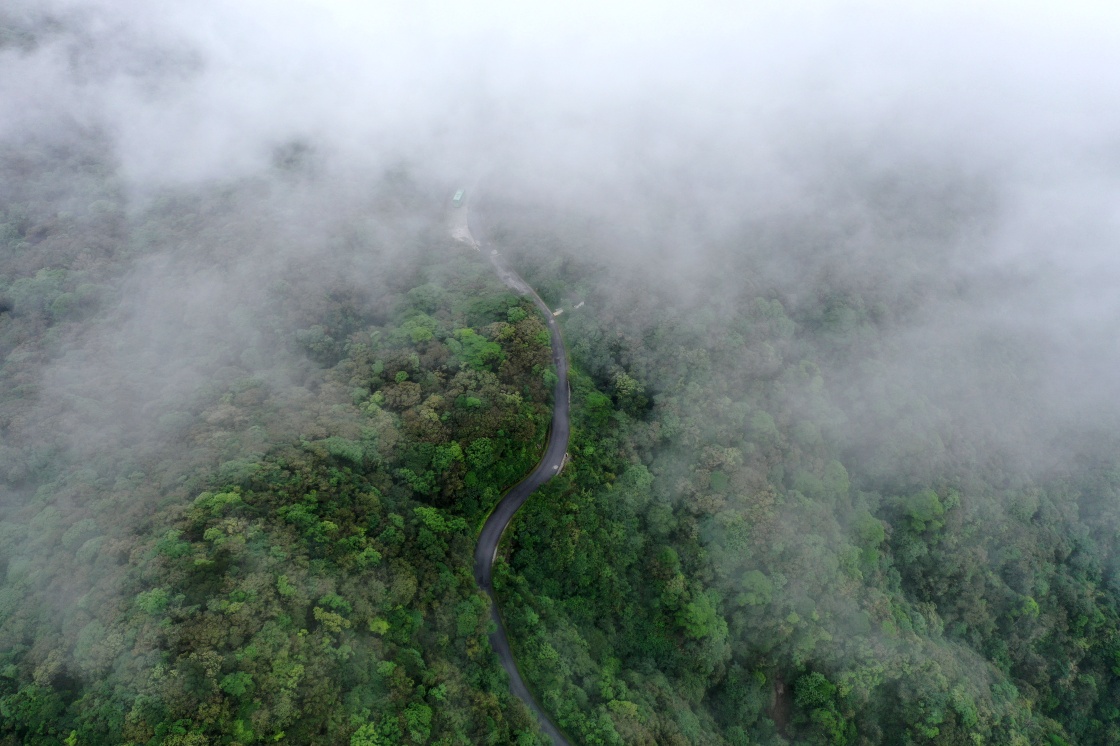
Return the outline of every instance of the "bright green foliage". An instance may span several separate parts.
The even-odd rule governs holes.
[[[798,706],[808,709],[822,708],[831,705],[836,694],[836,687],[822,674],[818,672],[813,672],[799,678],[795,685],[795,700]]]
[[[467,365],[478,370],[487,370],[502,358],[502,348],[496,343],[488,340],[470,329],[460,329],[455,331],[455,338],[461,345],[459,354]]]
[[[237,672],[226,675],[222,678],[220,684],[220,689],[234,697],[241,698],[250,693],[253,689],[252,677],[248,673],[242,672]]]
[[[904,513],[908,517],[910,529],[916,532],[939,529],[943,524],[941,518],[946,511],[935,491],[927,489],[900,500],[899,504]]]
[[[338,186],[342,217],[291,209],[302,189],[336,189],[335,181],[183,187],[135,201],[114,177],[115,159],[93,129],[60,142],[0,143],[0,744],[62,744],[519,744],[543,743],[488,647],[491,607],[471,577],[475,531],[502,493],[535,465],[547,432],[555,377],[546,318],[501,286],[476,253],[451,243],[424,187],[398,172],[354,197]],[[970,220],[975,188],[926,189],[940,177],[869,178],[854,214],[747,216],[742,236],[725,220],[726,241],[680,279],[660,264],[614,263],[615,246],[577,218],[549,233],[540,214],[494,208],[511,257],[547,301],[587,297],[587,307],[558,317],[573,361],[571,458],[563,473],[530,500],[507,533],[495,578],[519,664],[540,700],[576,743],[735,746],[754,744],[1120,744],[1120,598],[1117,587],[1120,474],[1117,433],[1033,428],[1037,351],[989,341],[952,361],[930,351],[918,381],[900,374],[900,340],[924,330],[929,297],[961,299],[984,288],[933,283],[986,221],[975,220],[963,245],[953,231]],[[939,371],[974,364],[960,404],[938,386]],[[889,267],[867,266],[862,246],[879,240],[892,248]],[[1017,436],[1046,467],[1032,471],[1004,447]],[[1007,387],[1014,395],[987,411],[983,402]],[[656,204],[672,222],[689,214]],[[883,210],[905,202],[905,220]]]
[[[437,242],[409,257],[426,280],[370,295],[366,278],[328,267],[262,278],[268,312],[227,296],[222,328],[241,326],[238,333],[179,348],[179,340],[148,339],[152,360],[172,355],[188,371],[134,371],[151,381],[190,380],[198,389],[174,389],[134,410],[100,371],[98,398],[116,403],[119,413],[81,396],[42,411],[94,434],[88,453],[64,446],[59,422],[33,424],[25,415],[35,393],[12,382],[40,380],[52,325],[76,339],[110,336],[122,320],[97,314],[133,266],[103,247],[134,241],[136,247],[239,244],[219,224],[196,220],[206,195],[139,208],[135,223],[120,214],[104,231],[57,224],[42,250],[65,251],[64,234],[82,238],[86,259],[55,255],[58,264],[94,267],[79,273],[47,266],[10,281],[9,253],[0,258],[0,303],[14,303],[18,319],[0,311],[0,347],[8,355],[13,337],[23,339],[33,354],[9,358],[0,368],[4,423],[18,428],[0,447],[0,484],[23,495],[0,508],[0,744],[385,744],[540,743],[530,715],[510,692],[486,638],[491,608],[471,577],[473,528],[508,486],[530,470],[544,445],[551,393],[539,373],[550,365],[549,349],[536,343],[546,324],[530,304],[505,293],[485,262],[464,253],[448,263],[448,248]],[[150,423],[156,436],[143,438],[116,428],[123,422]],[[214,195],[214,211],[232,198]],[[10,155],[0,145],[0,170]]]
[[[320,442],[331,456],[347,460],[355,464],[361,464],[364,456],[363,448],[361,444],[341,437],[334,436],[326,439]]]
[[[765,574],[757,570],[749,570],[743,575],[741,586],[743,590],[739,602],[755,606],[765,606],[773,600],[773,584]]]
[[[148,614],[157,615],[165,610],[169,602],[169,594],[167,590],[163,588],[158,588],[148,591],[142,592],[136,596],[136,605],[143,611]]]
[[[727,630],[726,623],[718,611],[718,600],[713,600],[710,593],[702,593],[694,596],[694,600],[685,604],[677,616],[677,623],[681,626],[688,637],[698,640],[715,635],[726,637]]]
[[[555,264],[541,258],[526,278],[537,287],[588,288],[599,294],[595,313],[561,316],[572,359],[573,434],[569,467],[527,504],[508,536],[510,564],[498,577],[500,594],[522,670],[560,723],[579,743],[830,744],[943,744],[1111,743],[1120,738],[1120,713],[1110,701],[1120,689],[1119,604],[1110,578],[1117,511],[1103,507],[1120,498],[1115,455],[1104,443],[1089,448],[1097,460],[1068,467],[1072,473],[1030,481],[960,422],[947,428],[948,412],[878,370],[883,321],[897,309],[859,296],[879,288],[797,286],[779,301],[760,287],[727,291],[736,308],[663,306],[663,297],[604,285],[596,259]]]
[[[351,737],[350,746],[381,746],[384,742],[380,739],[376,726],[372,724],[365,724],[358,728]]]
[[[426,743],[430,737],[433,714],[432,708],[425,704],[414,702],[406,708],[404,715],[408,735],[414,743]]]

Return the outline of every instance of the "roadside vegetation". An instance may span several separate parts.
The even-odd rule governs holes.
[[[596,744],[1104,744],[1120,740],[1115,532],[1120,495],[1114,431],[1058,430],[1039,415],[1035,427],[994,436],[980,425],[984,411],[926,399],[911,382],[884,377],[879,370],[914,308],[914,298],[887,282],[870,283],[853,269],[769,283],[750,246],[724,252],[697,284],[720,291],[672,298],[679,285],[595,247],[602,236],[583,224],[514,203],[492,208],[493,233],[525,252],[523,275],[554,305],[587,305],[560,318],[574,363],[572,461],[514,520],[508,563],[495,574],[521,668],[561,725],[581,743]],[[977,352],[970,362],[1005,387],[992,404],[1029,397],[1029,357],[1010,343]],[[1051,449],[1046,469],[1024,459]]]
[[[95,141],[84,151],[6,150],[0,157],[7,183],[0,219],[3,240],[0,326],[4,500],[0,508],[0,742],[9,744],[400,743],[536,743],[535,724],[509,687],[487,641],[489,602],[474,584],[471,563],[475,534],[502,491],[537,463],[551,414],[548,333],[533,305],[505,292],[482,257],[443,237],[436,218],[430,232],[411,239],[408,258],[392,265],[388,249],[345,222],[310,240],[345,246],[308,257],[292,253],[220,303],[218,315],[234,332],[216,326],[197,336],[196,319],[160,320],[153,339],[132,336],[128,294],[166,293],[216,260],[235,265],[224,247],[244,239],[242,219],[254,222],[291,196],[261,195],[258,184],[167,196],[144,206],[128,208]],[[404,200],[426,198],[399,184],[365,206],[390,224]],[[186,371],[191,379],[154,397],[133,384]],[[370,278],[349,270],[354,253],[384,262]],[[179,279],[136,272],[151,262],[174,262]],[[83,215],[62,215],[70,203],[89,207]],[[78,377],[70,380],[69,357],[82,360]],[[109,346],[120,358],[101,358]]]
[[[87,132],[0,149],[0,744],[70,744],[544,744],[489,648],[487,602],[470,575],[476,532],[502,492],[536,465],[551,416],[549,335],[534,306],[503,289],[483,256],[447,238],[442,188],[420,186],[401,168],[376,178],[318,181],[311,152],[279,159],[267,178],[138,196],[124,190],[102,140]],[[507,534],[494,576],[519,665],[548,710],[578,744],[1083,744],[1120,742],[1120,628],[1115,541],[1120,496],[1115,429],[1060,428],[1029,410],[1035,369],[1025,348],[993,343],[968,360],[941,360],[982,371],[967,380],[1028,416],[981,418],[977,401],[934,397],[888,362],[927,297],[922,274],[879,276],[865,266],[808,269],[794,278],[768,272],[764,258],[787,246],[786,265],[811,268],[819,244],[781,236],[731,243],[695,282],[704,292],[681,292],[681,277],[615,252],[597,224],[495,199],[486,220],[495,243],[560,316],[572,361],[573,433],[567,468],[527,503]],[[937,264],[928,230],[971,217],[957,202],[935,219],[913,221],[912,265]]]

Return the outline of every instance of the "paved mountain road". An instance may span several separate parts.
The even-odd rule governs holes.
[[[505,265],[503,259],[497,252],[484,248],[471,234],[465,204],[457,209],[463,216],[453,221],[453,235],[487,255],[497,274],[507,286],[520,294],[529,296],[547,319],[550,332],[552,355],[557,377],[554,389],[554,409],[544,456],[530,474],[506,493],[485,522],[475,551],[474,578],[491,599],[491,616],[497,629],[489,639],[510,679],[512,693],[523,701],[535,714],[542,730],[556,746],[571,745],[532,696],[518,670],[493,590],[492,571],[502,535],[517,511],[532,493],[560,471],[565,460],[570,431],[570,391],[568,383],[568,358],[553,313],[531,287],[514,271]]]

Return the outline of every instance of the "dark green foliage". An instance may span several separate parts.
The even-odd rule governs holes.
[[[58,223],[56,205],[33,184],[7,180],[0,196],[0,292],[6,305],[0,317],[0,427],[5,428],[0,463],[0,744],[436,743],[539,743],[529,712],[513,696],[487,641],[489,605],[470,574],[475,529],[502,492],[534,465],[544,444],[552,394],[542,379],[550,360],[544,322],[530,304],[504,292],[485,261],[435,234],[422,237],[406,263],[371,295],[352,257],[382,251],[344,225],[325,228],[360,244],[344,252],[316,254],[314,272],[294,266],[271,276],[260,296],[227,297],[223,329],[196,344],[185,327],[174,341],[138,337],[162,354],[129,358],[140,378],[157,379],[167,355],[192,384],[150,396],[100,372],[124,367],[87,357],[82,371],[99,387],[93,397],[79,382],[62,392],[41,382],[50,360],[122,333],[117,309],[136,288],[130,251],[199,262],[191,271],[206,272],[209,247],[232,242],[240,229],[228,206],[265,210],[251,184],[222,194],[184,193],[145,206],[127,219],[111,206],[98,206],[72,226]],[[68,189],[117,200],[110,178],[88,176],[88,153],[66,158],[53,152],[41,162],[69,172]],[[295,181],[313,153],[295,146],[277,151],[277,166]],[[36,155],[33,148],[21,154],[0,150],[0,169]],[[177,253],[179,244],[205,239],[194,258]],[[121,387],[120,408],[106,407]],[[21,166],[3,173],[39,173]]]
[[[182,190],[131,205],[97,136],[86,133],[59,145],[31,142],[0,150],[0,433],[0,744],[463,744],[540,743],[528,711],[514,698],[489,646],[490,607],[470,575],[476,531],[503,491],[533,468],[546,438],[554,380],[546,325],[532,305],[501,288],[481,256],[446,240],[439,200],[398,172],[339,198],[360,221],[282,217],[324,163],[302,142],[276,149],[277,182]],[[566,469],[528,502],[509,531],[494,575],[519,664],[544,705],[578,744],[1103,744],[1120,742],[1119,474],[1115,433],[1080,434],[1051,468],[1031,473],[947,402],[892,375],[889,326],[914,315],[918,295],[880,275],[839,269],[792,241],[798,281],[768,275],[758,253],[731,247],[698,293],[684,299],[651,268],[603,266],[610,252],[545,222],[502,225],[532,285],[570,310],[558,319],[572,352],[572,437]],[[1022,381],[1023,354],[996,344],[981,358],[991,382]],[[169,293],[195,275],[209,279],[163,306],[143,293]],[[212,268],[241,275],[236,285],[216,281]],[[149,309],[166,312],[149,327],[135,319]]]
[[[563,475],[526,506],[509,539],[510,559],[499,586],[522,669],[561,723],[581,743],[681,743],[942,744],[1111,743],[1120,733],[1120,713],[1111,702],[1120,688],[1115,641],[1120,633],[1113,555],[1117,487],[1115,454],[1040,478],[1014,474],[1010,454],[979,463],[970,451],[982,438],[903,386],[890,391],[891,402],[864,402],[857,384],[829,379],[864,354],[872,361],[897,308],[866,298],[858,288],[799,287],[800,306],[750,286],[717,315],[701,302],[688,309],[617,288],[600,266],[568,260],[559,268],[543,254],[529,259],[529,283],[590,293],[597,310],[561,317],[574,362],[572,460]],[[519,246],[532,244],[534,233],[511,218],[501,231]],[[869,408],[885,422],[863,448]]]

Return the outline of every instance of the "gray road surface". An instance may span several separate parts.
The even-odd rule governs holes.
[[[497,630],[488,638],[510,679],[512,693],[523,701],[535,714],[544,733],[550,737],[555,746],[571,745],[532,696],[518,670],[493,590],[492,569],[503,533],[517,511],[532,493],[559,472],[563,465],[570,434],[570,394],[568,382],[568,359],[553,313],[531,287],[514,271],[505,265],[502,257],[484,245],[479,245],[480,251],[489,258],[496,272],[505,284],[518,293],[530,297],[545,316],[550,330],[552,355],[557,377],[554,393],[555,406],[544,456],[531,473],[507,492],[484,524],[475,553],[474,573],[476,581],[491,599],[491,615]]]

